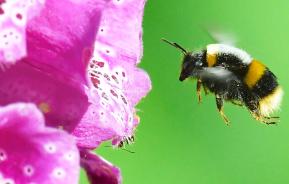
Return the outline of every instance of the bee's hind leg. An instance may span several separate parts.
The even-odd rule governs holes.
[[[271,116],[266,116],[263,118],[270,119],[278,119],[281,118],[277,116],[269,117]]]
[[[208,89],[204,84],[205,83],[201,83],[204,85],[202,85],[206,96],[207,95],[209,94],[209,90]]]
[[[263,116],[259,113],[255,113],[257,112],[253,113],[252,112],[253,117],[257,120],[268,125],[276,124],[280,122],[279,121],[278,118],[280,117],[271,117]]]
[[[219,112],[221,116],[226,124],[226,125],[230,125],[230,121],[229,120],[224,113],[223,108],[224,99],[218,95],[216,95],[216,104]]]
[[[279,123],[279,118],[281,117],[273,116],[274,117],[263,116],[263,118],[267,120],[267,123],[265,124],[275,124]]]
[[[199,78],[197,81],[197,89],[198,103],[201,103],[202,99],[201,92],[202,82]]]
[[[254,98],[254,96],[248,96],[251,98],[245,98],[245,103],[253,118],[258,121],[262,123],[264,123],[268,125],[277,124],[277,121],[274,121],[277,119],[274,119],[275,117],[274,118],[265,116],[260,112],[259,102],[257,98]]]

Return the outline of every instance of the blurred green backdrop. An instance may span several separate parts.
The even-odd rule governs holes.
[[[125,148],[135,151],[134,155],[121,150],[113,150],[104,146],[96,151],[122,169],[124,184],[193,183],[200,184],[273,184],[282,184],[289,183],[289,107],[286,93],[289,89],[288,77],[289,57],[289,2],[285,0],[268,1],[248,0],[237,1],[227,0],[185,0],[179,1],[157,0],[149,0],[146,5],[144,20],[144,57],[140,66],[150,74],[153,86],[153,90],[139,105],[141,121],[136,134],[136,143]],[[194,49],[202,48],[212,41],[199,25],[213,23],[233,32],[238,38],[238,46],[246,50],[254,57],[262,61],[277,75],[285,91],[285,96],[282,107],[281,115],[281,123],[276,126],[266,126],[252,119],[247,110],[230,104],[225,104],[225,112],[231,121],[232,127],[227,127],[217,112],[213,95],[203,96],[203,103],[198,106],[194,81],[186,81],[182,83],[178,81],[181,55],[178,51],[159,40],[163,37],[178,42],[186,48]],[[82,174],[81,183],[87,183],[84,174]]]

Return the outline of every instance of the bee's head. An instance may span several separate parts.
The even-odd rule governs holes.
[[[181,81],[182,81],[189,77],[194,77],[194,75],[196,72],[198,70],[202,68],[203,64],[202,59],[203,61],[203,52],[198,52],[194,53],[191,52],[184,54],[184,57],[182,63],[181,73],[179,79]]]
[[[182,81],[189,77],[193,77],[194,75],[194,71],[201,68],[203,63],[202,61],[204,52],[195,52],[197,53],[191,52],[187,52],[183,47],[176,43],[168,41],[169,40],[163,39],[161,39],[165,42],[180,50],[181,50],[184,55],[183,61],[182,64],[181,73],[179,79],[181,81]]]

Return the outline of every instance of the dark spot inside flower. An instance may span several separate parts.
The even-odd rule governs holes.
[[[101,29],[99,30],[102,32],[105,30]]]
[[[126,105],[127,103],[127,102],[124,96],[122,95],[121,96],[122,100]]]
[[[27,173],[31,173],[32,171],[33,170],[29,167],[26,169]]]
[[[109,82],[110,80],[110,79],[108,75],[106,74],[104,74],[104,76]]]
[[[5,45],[8,45],[8,42],[5,42]]]
[[[63,173],[61,171],[57,171],[56,174],[58,176],[62,176]]]
[[[114,96],[118,98],[118,96],[114,90],[110,90],[111,94]]]
[[[117,74],[118,76],[118,72],[114,72]]]
[[[97,86],[101,83],[100,82],[97,78],[91,77],[91,80],[93,84],[97,89],[99,87]]]
[[[104,115],[104,113],[102,112],[99,114]]]
[[[96,62],[97,66],[102,67],[104,66],[104,62],[97,62],[97,64]]]
[[[116,83],[118,83],[117,77],[114,75],[110,76],[115,80]]]
[[[122,71],[122,76],[125,77],[126,76],[124,71],[123,73]]]
[[[98,71],[94,71],[96,74],[101,75],[102,75],[102,73]]]
[[[106,50],[106,53],[109,54],[111,52],[108,50]]]
[[[96,78],[91,78],[93,83],[96,84],[100,84],[100,81]]]
[[[17,12],[16,17],[21,20],[23,17],[19,12],[18,14]]]
[[[2,36],[5,38],[8,36],[5,34]]]
[[[109,100],[107,95],[104,91],[102,94],[102,96],[104,99]]]

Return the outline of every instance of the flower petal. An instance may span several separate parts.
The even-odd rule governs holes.
[[[14,63],[15,61],[20,59],[26,55],[26,35],[25,31],[27,22],[37,14],[38,14],[40,10],[44,3],[44,0],[12,0],[14,1],[8,0],[0,0],[0,30],[1,28],[0,35],[0,63],[2,67],[8,64]]]
[[[78,183],[79,171],[79,153],[74,141],[73,137],[60,130],[44,127],[44,119],[40,111],[35,106],[31,104],[18,103],[0,108],[0,176],[0,183],[44,183],[42,182],[53,184],[74,184]]]
[[[131,104],[131,106],[135,106],[140,100],[146,96],[151,89],[151,82],[148,74],[143,70],[125,63],[121,63],[118,67],[120,67],[124,69],[124,71],[123,75],[126,75],[127,81],[123,83],[123,89],[124,93],[127,97],[129,100]]]
[[[120,170],[116,167],[112,165],[101,157],[88,151],[84,150],[80,152],[81,158],[81,166],[85,169],[91,184],[118,184],[122,183],[122,179],[121,177]]]
[[[47,125],[54,127],[60,127],[68,131],[72,131],[80,120],[87,109],[88,105],[88,98],[84,92],[63,82],[32,67],[25,62],[18,62],[12,67],[8,69],[4,72],[0,72],[0,105],[6,105],[10,103],[21,102],[31,102],[37,105],[45,115]]]
[[[143,12],[145,0],[111,0],[106,7],[103,13],[98,33],[97,38],[99,45],[95,46],[103,53],[113,55],[115,52],[115,59],[119,62],[128,62],[135,63],[139,62],[142,56],[142,22]],[[111,53],[107,53],[108,50]],[[111,60],[108,61],[112,62]]]
[[[95,148],[100,142],[111,139],[115,139],[114,143],[116,144],[124,139],[133,135],[135,128],[139,121],[139,120],[135,114],[134,106],[142,96],[146,94],[150,88],[150,80],[144,72],[136,68],[129,65],[125,68],[120,66],[111,69],[107,62],[102,62],[94,61],[91,71],[91,81],[93,82],[91,88],[86,91],[91,104],[78,125],[72,133],[77,137],[78,142],[78,146],[89,148]],[[142,82],[141,83],[137,81],[139,78]],[[135,79],[132,77],[140,77]]]
[[[135,114],[134,106],[146,95],[151,88],[149,77],[145,72],[137,68],[136,64],[140,59],[142,53],[141,26],[144,4],[145,0],[111,0],[106,6],[101,20],[98,34],[96,39],[94,55],[89,64],[88,71],[89,86],[87,93],[89,100],[91,104],[73,133],[77,138],[79,146],[87,148],[95,148],[101,142],[105,140],[113,139],[113,144],[117,144],[121,141],[133,135],[135,128],[139,121]]]
[[[29,22],[27,29],[28,56],[11,68],[4,71],[0,71],[1,80],[0,89],[0,104],[3,105],[19,101],[32,102],[38,105],[41,110],[45,113],[46,121],[49,126],[60,127],[68,131],[72,131],[88,107],[88,100],[84,90],[86,83],[86,67],[90,57],[101,13],[101,8],[106,1],[100,0],[87,0],[83,1],[75,0],[65,0],[61,1],[55,0],[48,0],[41,14]]]
[[[86,74],[87,58],[90,59],[89,52],[93,47],[94,41],[101,15],[101,10],[105,1],[101,0],[88,0],[84,1],[76,0],[48,0],[43,10],[40,15],[30,22],[27,29],[28,58],[26,61],[44,71],[51,74],[51,75],[61,77],[66,82],[72,80],[82,84],[86,84]]]

